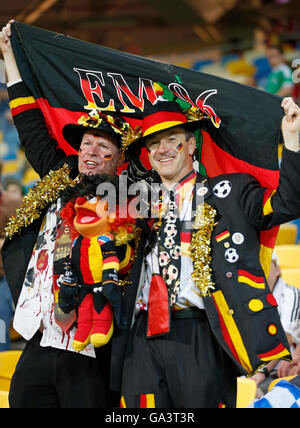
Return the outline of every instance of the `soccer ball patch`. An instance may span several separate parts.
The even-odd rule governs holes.
[[[171,223],[166,225],[164,231],[168,237],[172,237],[173,238],[177,235],[177,231],[175,225],[176,224]]]
[[[165,282],[167,286],[171,286],[173,281],[177,279],[179,274],[178,270],[174,265],[170,265],[169,267],[164,269],[163,271],[163,275]]]
[[[179,258],[181,254],[181,247],[177,245],[172,249],[171,248],[170,254],[171,252],[171,257],[174,259],[179,259]]]
[[[224,180],[220,182],[213,188],[213,191],[214,195],[220,198],[224,198],[228,196],[230,194],[232,187],[231,183],[227,180]]]
[[[173,248],[172,247],[176,244],[175,243],[172,237],[167,237],[165,240],[164,244],[165,248],[169,250]]]
[[[167,252],[162,252],[159,256],[159,265],[163,267],[167,265],[169,262],[170,258]]]
[[[171,212],[168,212],[166,216],[166,219],[167,223],[176,223],[176,218],[177,218],[175,213]]]
[[[239,256],[235,248],[229,248],[225,253],[225,260],[230,263],[235,263],[239,258]]]

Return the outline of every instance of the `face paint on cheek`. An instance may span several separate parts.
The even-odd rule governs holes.
[[[182,152],[184,149],[183,144],[181,143],[179,143],[176,148],[179,152]]]
[[[108,161],[112,159],[112,154],[108,154],[104,156],[105,161]]]

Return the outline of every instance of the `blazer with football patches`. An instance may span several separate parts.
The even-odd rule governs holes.
[[[202,191],[205,202],[215,208],[217,213],[215,226],[211,237],[212,275],[214,286],[210,296],[204,298],[205,307],[212,331],[220,344],[240,370],[241,375],[251,375],[270,361],[276,359],[291,359],[288,342],[280,321],[276,302],[266,283],[273,250],[264,245],[265,234],[270,233],[271,228],[300,217],[300,189],[298,184],[300,180],[300,154],[284,149],[281,170],[279,186],[276,190],[261,187],[258,181],[253,176],[241,173],[229,174],[207,179],[199,176],[198,181],[203,182],[208,191]],[[137,259],[131,274],[132,285],[128,287],[124,299],[124,308],[127,312],[128,320],[128,331],[116,332],[113,341],[112,389],[119,389],[124,355],[132,323],[136,300],[139,293],[139,288],[143,284],[144,268],[143,260],[145,256],[144,251],[147,244],[147,238],[145,233],[141,241]]]
[[[217,223],[211,236],[212,274],[215,289],[211,291],[211,296],[204,298],[204,303],[211,327],[218,341],[244,374],[249,375],[254,373],[262,366],[275,359],[291,359],[289,345],[281,324],[276,302],[267,284],[267,280],[273,249],[265,247],[263,233],[280,224],[299,217],[300,210],[299,197],[295,184],[290,185],[291,176],[287,176],[285,166],[290,164],[291,170],[297,171],[296,163],[299,155],[285,150],[283,167],[278,189],[273,193],[268,189],[260,187],[259,183],[251,176],[246,174],[231,174],[217,177],[207,180],[208,191],[205,196],[205,201],[217,210]],[[300,177],[295,175],[297,181]]]

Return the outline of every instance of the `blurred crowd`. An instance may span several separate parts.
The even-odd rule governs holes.
[[[39,178],[30,166],[25,157],[19,141],[18,134],[14,125],[9,107],[8,96],[5,84],[1,83],[0,86],[0,250],[5,240],[5,226],[10,216],[14,214],[17,208],[21,205],[23,197],[27,194],[29,188],[33,186]],[[5,273],[3,269],[1,257],[0,258],[0,318],[1,322],[0,327],[0,351],[11,350],[11,338],[17,338],[11,327],[12,320],[14,313],[14,308],[9,288],[5,278]]]
[[[9,106],[7,90],[5,84],[1,83],[0,86],[0,158],[2,162],[2,186],[8,186],[13,183],[15,186],[23,188],[21,193],[26,194],[29,188],[36,183],[38,177],[32,169],[26,159],[20,145],[18,134],[13,122]]]

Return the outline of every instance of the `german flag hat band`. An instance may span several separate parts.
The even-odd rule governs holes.
[[[166,111],[157,112],[149,115],[143,120],[142,129],[142,138],[153,134],[173,127],[182,125],[187,123],[186,116],[182,113],[170,112]]]

